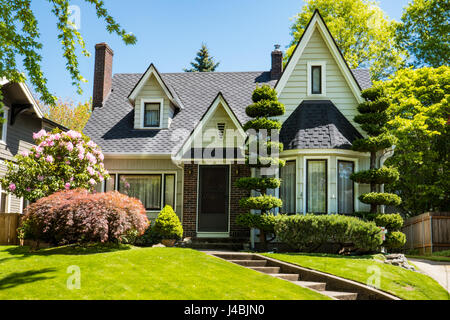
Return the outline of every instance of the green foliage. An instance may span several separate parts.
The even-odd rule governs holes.
[[[152,245],[160,243],[162,239],[162,237],[157,231],[156,232],[154,227],[150,226],[151,227],[148,227],[144,233],[144,234],[139,237],[138,236],[134,242],[135,245],[140,246],[152,246]]]
[[[245,159],[246,165],[247,165],[254,168],[262,168],[274,166],[282,167],[285,166],[286,161],[282,159],[275,158],[269,157],[258,157],[256,158],[246,157],[246,161]]]
[[[450,2],[447,0],[414,0],[405,8],[399,25],[397,29],[397,39],[400,44],[407,49],[410,55],[414,57],[413,64],[415,67],[426,66],[438,67],[442,65],[448,65],[450,48],[450,27],[449,23],[450,17]]]
[[[274,233],[274,229],[276,220],[276,216],[272,214],[262,214],[264,215],[247,213],[245,214],[241,214],[236,217],[236,223],[241,226],[249,228],[255,228],[263,231],[267,233]]]
[[[308,214],[306,215],[298,215],[277,217],[275,227],[275,232],[280,241],[284,242],[296,250],[303,251],[315,251],[322,245],[328,243],[333,243],[338,244],[342,247],[345,245],[352,245],[357,249],[368,251],[372,251],[377,249],[381,245],[382,241],[380,230],[373,222],[365,222],[358,218],[340,215],[316,215]]]
[[[271,195],[264,194],[264,195],[253,197],[244,198],[240,199],[239,204],[242,208],[248,209],[252,209],[266,211],[270,210],[277,207],[281,207],[282,205],[282,200]]]
[[[391,134],[385,133],[376,136],[368,136],[370,137],[355,140],[352,145],[352,150],[362,152],[375,152],[379,150],[386,149],[392,146],[397,141],[396,137]]]
[[[268,178],[248,177],[243,177],[236,181],[234,185],[240,188],[248,190],[255,190],[259,192],[262,190],[271,189],[275,189],[279,187],[281,183],[280,179],[274,178]]]
[[[166,205],[161,211],[155,221],[154,227],[153,231],[159,235],[163,239],[180,239],[183,234],[183,230],[182,225],[178,217],[170,205]]]
[[[252,96],[252,100],[255,104],[256,103],[262,100],[271,101],[276,101],[277,99],[277,94],[275,90],[276,89],[274,89],[268,85],[264,85],[260,87],[258,87],[253,91]]]
[[[212,72],[216,70],[220,63],[215,63],[214,59],[213,57],[209,55],[209,51],[206,45],[207,44],[202,43],[202,45],[200,49],[197,53],[197,55],[195,59],[194,58],[195,62],[191,62],[192,69],[184,69],[185,72]]]
[[[62,101],[60,98],[55,105],[50,105],[43,108],[45,116],[49,119],[70,129],[81,132],[89,119],[92,111],[92,98],[83,103],[79,103],[75,106],[72,101]]]
[[[382,112],[387,110],[389,106],[389,100],[386,98],[381,98],[380,100],[374,101],[368,100],[363,103],[359,104],[357,108],[358,111],[363,114],[367,113]],[[363,91],[363,94],[369,90],[370,94],[364,95],[370,98],[374,98],[373,93],[373,91],[371,92],[371,89],[370,89]]]
[[[390,193],[385,193],[369,192],[371,193],[366,193],[359,196],[359,200],[364,203],[368,204],[383,205],[397,206],[401,204],[401,199],[398,195]]]
[[[400,230],[403,225],[404,221],[400,214],[396,213],[398,214],[378,214],[374,219],[375,222],[377,226],[383,227],[390,231],[396,231]]]
[[[47,37],[40,35],[38,21],[31,7],[31,0],[13,0],[9,1],[2,1],[1,8],[2,21],[0,32],[0,78],[5,78],[12,82],[23,82],[27,80],[40,95],[40,99],[47,104],[54,104],[56,99],[49,91],[47,87],[47,81],[41,69],[42,57],[40,53],[43,46],[41,40]],[[66,60],[66,68],[72,79],[72,84],[77,87],[77,91],[81,94],[81,83],[87,81],[81,76],[76,52],[79,48],[85,57],[91,54],[86,50],[84,40],[76,27],[70,21],[69,0],[49,0],[52,13],[56,18],[57,37],[62,46],[63,56]],[[106,28],[109,33],[113,33],[121,37],[125,44],[136,44],[136,37],[122,29],[105,8],[104,2],[100,0],[84,0],[92,5],[98,18],[103,18],[106,24]],[[21,73],[18,69],[18,63],[15,59],[19,58],[23,61],[22,65],[27,74]]]
[[[383,245],[387,248],[390,249],[400,248],[404,246],[406,242],[406,235],[403,233],[399,231],[392,231],[394,232],[389,232],[386,234],[386,238]]]
[[[398,191],[403,201],[401,207],[411,217],[431,210],[436,211],[450,211],[450,147],[450,126],[446,123],[450,117],[450,67],[443,66],[439,68],[406,69],[399,71],[392,80],[382,83],[390,104],[388,111],[391,119],[388,123],[388,129],[397,139],[395,153],[387,160],[386,164],[397,168],[400,174],[400,179],[392,185],[386,186],[388,191]]]
[[[283,104],[278,101],[260,100],[246,107],[246,114],[250,117],[273,117],[283,115],[285,112],[285,108]]]
[[[246,131],[250,129],[253,129],[258,131],[264,129],[264,130],[268,130],[270,133],[270,130],[280,130],[281,128],[281,122],[278,120],[274,120],[266,118],[258,118],[250,120],[244,124],[243,129]]]
[[[388,18],[380,8],[378,4],[371,1],[359,0],[307,0],[301,12],[295,16],[294,23],[291,27],[292,42],[290,47],[287,51],[286,60],[292,55],[295,46],[304,32],[309,21],[315,10],[319,10],[351,69],[370,67],[373,79],[382,79],[393,73],[404,64],[405,51],[399,47],[395,39],[396,22]]]
[[[374,169],[367,170],[354,173],[350,176],[350,179],[358,183],[362,183],[369,184],[373,183],[376,184],[389,184],[394,182],[399,179],[399,174],[397,169],[383,166],[382,168]]]

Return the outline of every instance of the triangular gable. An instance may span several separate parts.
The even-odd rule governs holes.
[[[217,109],[222,106],[241,136],[244,137],[246,136],[245,132],[243,129],[242,125],[231,108],[221,92],[220,91],[206,111],[199,122],[196,126],[191,132],[187,140],[183,144],[177,153],[174,159],[180,160],[185,153],[191,148],[194,139],[198,134],[202,134],[202,131],[205,126],[212,118]]]
[[[358,102],[363,102],[361,95],[361,88],[344,58],[336,43],[318,10],[316,9],[313,15],[305,29],[290,58],[280,78],[275,85],[275,89],[278,93],[279,96],[289,79],[303,53],[303,52],[311,38],[316,28],[320,33],[326,44],[353,93]]]
[[[144,74],[143,74],[130,93],[128,97],[129,100],[134,101],[145,84],[152,75],[157,79],[157,81],[171,102],[176,106],[182,109],[181,103],[174,92],[169,88],[163,80],[161,76],[155,66],[151,63]]]
[[[14,83],[17,84],[28,101],[32,106],[34,111],[38,117],[38,118],[43,119],[44,115],[41,109],[36,100],[33,96],[30,90],[26,84],[24,83]],[[3,86],[9,84],[15,84],[4,78],[0,80],[0,86]]]

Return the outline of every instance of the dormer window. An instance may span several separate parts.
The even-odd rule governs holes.
[[[308,96],[326,96],[326,62],[322,62],[310,61],[307,65],[307,84]]]
[[[142,128],[161,128],[162,126],[163,101],[163,99],[154,99],[150,100],[142,100]]]
[[[311,76],[312,74],[311,82],[312,94],[322,94],[321,77],[322,79],[322,67],[320,66],[312,66],[311,69]]]

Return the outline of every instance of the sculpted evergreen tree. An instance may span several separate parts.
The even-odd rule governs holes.
[[[274,234],[274,215],[270,212],[274,209],[282,206],[282,201],[278,198],[267,194],[268,189],[275,189],[280,187],[280,179],[268,176],[263,173],[260,169],[272,167],[278,168],[284,166],[285,162],[277,157],[282,150],[283,146],[278,140],[278,134],[281,127],[280,121],[269,118],[283,115],[285,112],[285,106],[278,101],[276,91],[270,87],[266,85],[255,89],[252,95],[253,104],[249,105],[246,109],[246,114],[253,119],[249,120],[244,126],[244,130],[249,134],[249,141],[246,152],[246,163],[249,167],[254,168],[259,171],[261,177],[248,177],[240,178],[236,183],[237,187],[251,191],[257,192],[261,195],[248,197],[240,200],[240,206],[248,210],[256,210],[255,214],[249,213],[238,215],[236,222],[241,225],[251,228],[259,229],[260,233],[260,242],[263,250],[267,250],[267,234]]]
[[[192,69],[184,69],[185,72],[214,72],[219,65],[219,62],[217,63],[216,64],[213,57],[209,55],[209,51],[206,45],[206,44],[203,43],[201,48],[197,53],[197,55],[194,62],[191,62]]]
[[[395,194],[379,192],[379,185],[392,183],[398,180],[399,176],[398,172],[395,168],[383,167],[379,168],[377,165],[377,153],[390,147],[395,143],[396,139],[386,131],[386,124],[388,120],[388,115],[386,111],[389,106],[388,100],[383,97],[383,92],[381,87],[376,87],[362,91],[362,96],[366,101],[358,106],[359,115],[355,116],[354,120],[361,125],[362,129],[367,132],[368,137],[354,141],[352,149],[361,152],[370,152],[370,169],[368,170],[357,172],[351,175],[351,179],[358,183],[370,184],[370,193],[363,194],[358,198],[362,202],[370,205],[372,214],[378,213],[378,205],[391,205],[398,206],[401,202],[401,198]]]

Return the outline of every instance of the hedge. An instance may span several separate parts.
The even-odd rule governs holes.
[[[355,249],[365,251],[373,251],[378,249],[382,243],[381,230],[372,222],[366,222],[358,218],[354,217],[339,215],[316,215],[308,214],[306,215],[278,216],[275,225],[275,233],[280,240],[296,250],[303,251],[315,251],[323,245],[329,243],[339,244],[340,248],[350,245]]]
[[[350,179],[358,183],[363,183],[368,184],[372,183],[379,184],[389,184],[394,182],[399,179],[399,174],[396,168],[384,167],[377,169],[372,169],[358,172],[354,173],[350,176]]]
[[[369,192],[371,193],[362,194],[359,198],[360,201],[367,204],[386,205],[397,206],[401,204],[401,199],[398,195],[389,193],[385,193]]]

